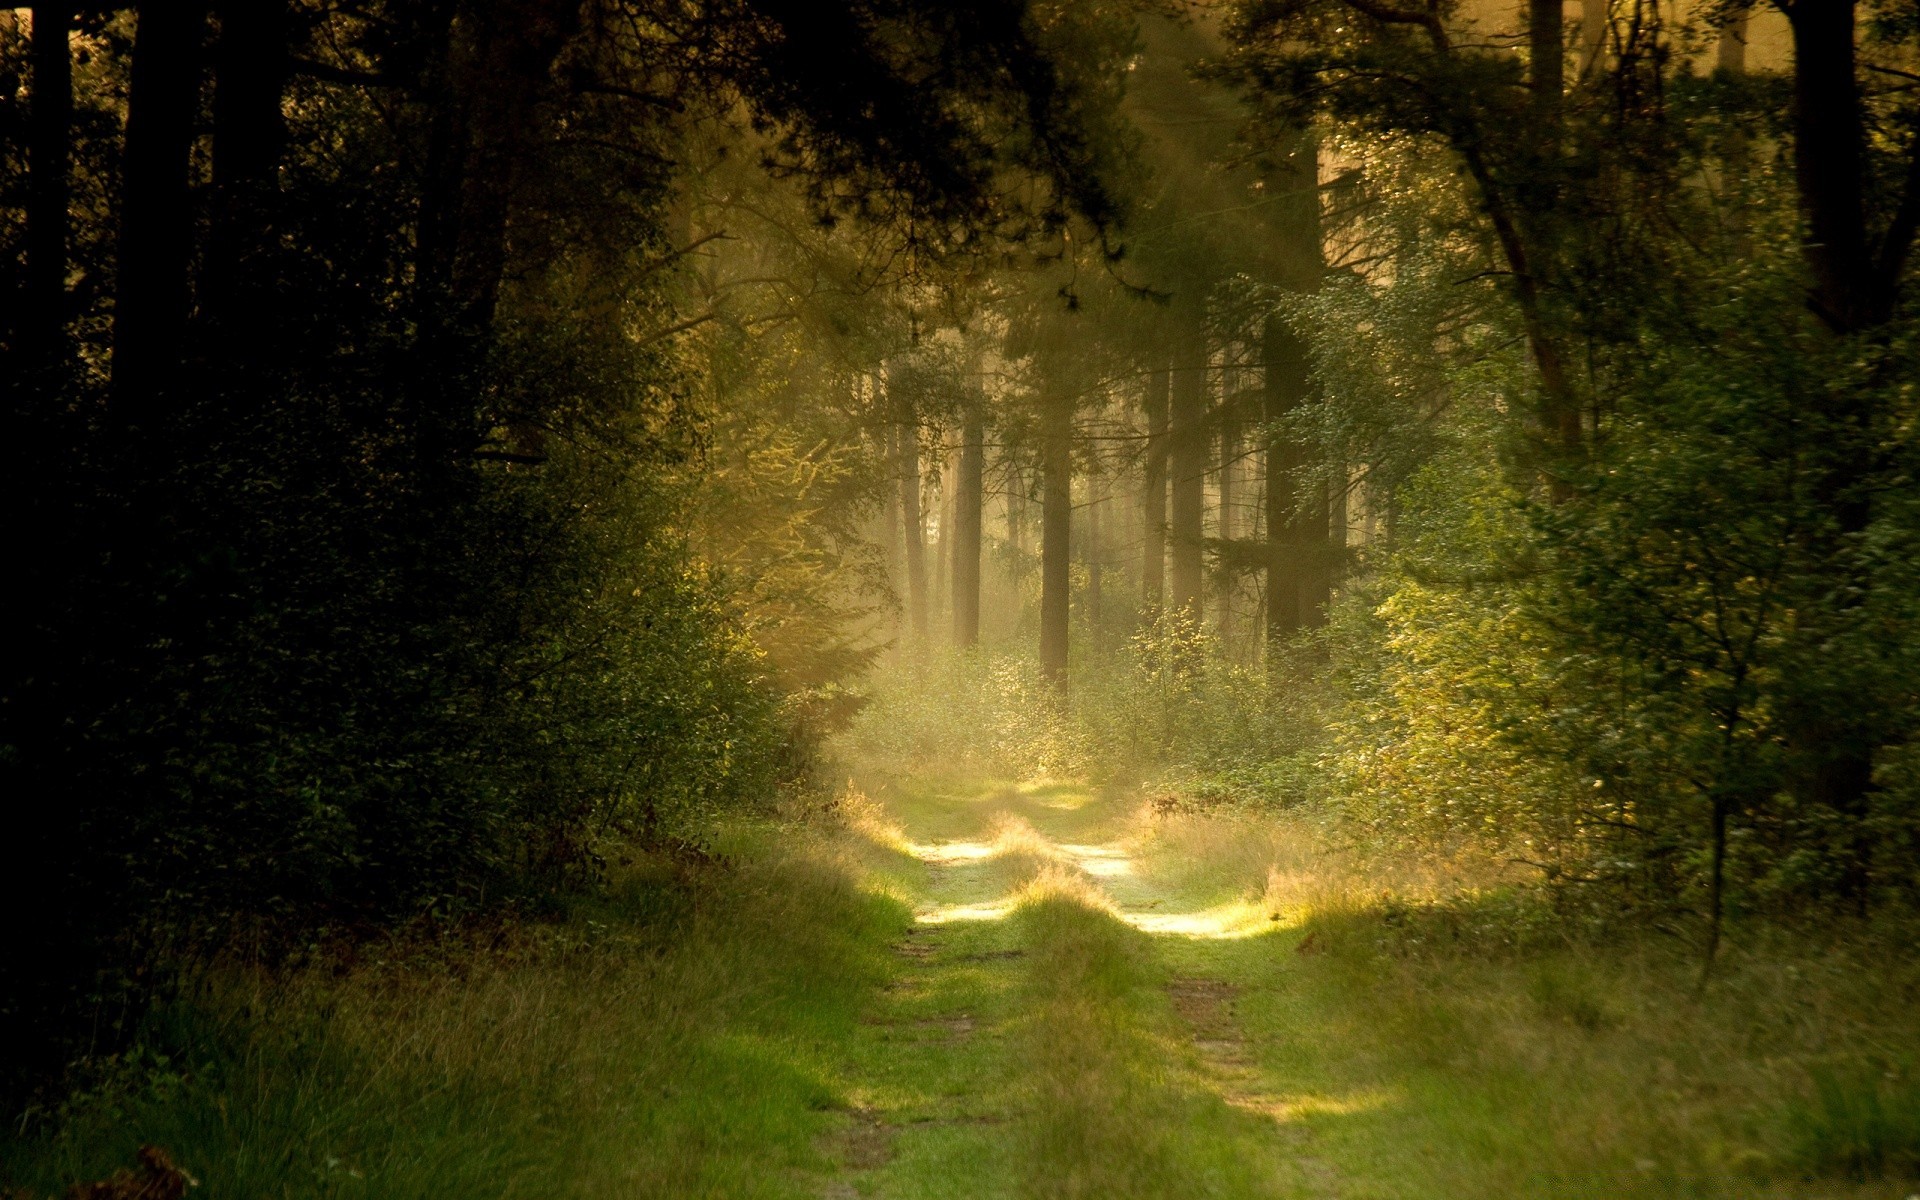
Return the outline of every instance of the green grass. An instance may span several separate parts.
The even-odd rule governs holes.
[[[521,1196],[779,1197],[810,1194],[806,1179],[831,1167],[818,1142],[848,1098],[834,1048],[851,1037],[863,1005],[888,974],[887,947],[906,923],[898,900],[857,886],[854,871],[830,854],[778,853],[762,845],[739,872],[700,881],[678,919],[661,925],[659,893],[684,887],[678,881],[636,879],[616,898],[545,940],[454,960],[367,964],[346,976],[267,981],[228,974],[160,1015],[152,1039],[172,1050],[164,1072],[143,1071],[134,1088],[78,1104],[61,1132],[0,1146],[7,1183],[33,1196],[57,1195],[69,1181],[104,1177],[145,1142],[165,1146],[217,1196],[414,1197]]]
[[[499,949],[461,947],[278,980],[229,971],[158,1016],[146,1058],[126,1066],[119,1084],[75,1104],[61,1127],[0,1140],[0,1184],[40,1198],[129,1163],[140,1144],[163,1145],[218,1197],[886,1197],[892,1200],[1012,1198],[1905,1197],[1912,1190],[1919,1105],[1911,1071],[1919,977],[1908,958],[1868,944],[1737,946],[1702,1000],[1685,954],[1657,946],[1584,947],[1501,937],[1518,903],[1496,887],[1466,888],[1440,871],[1360,872],[1296,826],[1189,814],[1152,819],[1126,797],[1061,782],[1029,786],[887,781],[838,825],[743,831],[726,848],[740,866],[689,878],[643,863],[609,896],[556,927],[524,930]]]

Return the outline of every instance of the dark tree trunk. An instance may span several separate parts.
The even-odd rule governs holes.
[[[220,27],[215,56],[212,224],[199,308],[221,342],[263,352],[262,334],[270,328],[273,271],[267,260],[272,244],[279,169],[287,137],[282,100],[289,66],[287,0],[231,0],[218,9]]]
[[[193,226],[190,186],[190,159],[199,94],[201,46],[206,14],[200,5],[149,4],[140,8],[134,47],[126,125],[114,319],[112,377],[114,403],[126,427],[150,431],[159,418],[158,402],[174,382],[189,308]]]
[[[1711,798],[1709,850],[1710,854],[1708,888],[1708,926],[1703,953],[1702,971],[1698,986],[1703,987],[1714,964],[1721,939],[1724,909],[1724,879],[1730,804],[1727,796],[1717,791]]]
[[[1085,528],[1083,539],[1083,556],[1087,571],[1087,582],[1085,600],[1085,617],[1096,650],[1100,645],[1100,630],[1103,617],[1102,611],[1103,569],[1104,564],[1103,525],[1104,490],[1099,477],[1091,477],[1088,481],[1089,498],[1087,502]]]
[[[1220,413],[1218,439],[1218,536],[1221,546],[1231,545],[1237,534],[1236,518],[1238,501],[1237,483],[1240,430],[1232,397],[1224,397]],[[1233,600],[1236,584],[1230,557],[1223,554],[1219,574],[1219,585],[1216,596],[1216,621],[1222,639],[1230,637],[1233,625]]]
[[[980,633],[980,574],[982,531],[982,502],[984,463],[984,422],[978,406],[970,409],[964,419],[956,480],[954,518],[952,534],[952,561],[954,640],[956,646],[963,649],[977,646]]]
[[[1169,452],[1171,503],[1171,608],[1197,621],[1202,616],[1204,487],[1208,453],[1205,377],[1206,361],[1204,337],[1197,328],[1183,332],[1171,374]]]
[[[895,464],[899,490],[910,627],[916,641],[924,644],[928,635],[928,604],[926,563],[921,500],[921,480],[917,423],[909,416],[898,423],[895,443],[896,457]]]
[[[431,113],[420,209],[415,303],[420,332],[416,392],[420,460],[431,470],[452,464],[474,437],[469,389],[463,384],[478,366],[491,332],[507,257],[512,202],[537,144],[536,109],[554,61],[579,24],[580,0],[542,0],[521,4],[474,0],[457,11],[446,5],[428,72]]]
[[[1866,138],[1856,55],[1855,5],[1847,0],[1801,0],[1786,7],[1794,42],[1794,149],[1796,182],[1806,227],[1803,251],[1812,278],[1811,307],[1835,334],[1843,336],[1871,331],[1889,320],[1894,310],[1898,283],[1920,216],[1920,161],[1910,165],[1905,198],[1885,234],[1876,240],[1868,231],[1865,192]],[[1877,732],[1876,714],[1837,694],[1821,697],[1793,723],[1788,738],[1801,762],[1800,795],[1848,820],[1856,833],[1844,887],[1863,911],[1868,903],[1874,845],[1867,829]],[[1813,550],[1843,577],[1843,606],[1856,606],[1868,586],[1851,544],[1873,521],[1870,484],[1876,472],[1874,389],[1840,387],[1829,392],[1827,448],[1813,487],[1822,505],[1833,514],[1836,536],[1823,536]]]
[[[1016,577],[1024,573],[1024,565],[1020,560],[1025,552],[1025,531],[1027,496],[1027,485],[1024,473],[1018,465],[1010,463],[1006,466],[1007,476],[1006,513],[1007,541],[1013,558],[1012,569]]]
[[[1265,519],[1267,537],[1266,634],[1270,646],[1284,642],[1303,626],[1302,595],[1305,588],[1305,563],[1298,519],[1298,474],[1306,458],[1297,443],[1281,434],[1282,421],[1307,397],[1309,363],[1306,345],[1277,318],[1269,318],[1264,333],[1265,376],[1264,381],[1265,422],[1270,433],[1265,455],[1266,468]]]
[[[1142,578],[1144,612],[1150,618],[1160,610],[1165,600],[1165,577],[1167,538],[1167,482],[1170,374],[1165,368],[1149,372],[1144,405],[1148,434],[1142,485],[1143,554]]]
[[[1870,254],[1865,215],[1863,117],[1856,71],[1854,4],[1840,0],[1805,0],[1787,7],[1794,43],[1794,122],[1796,180],[1807,227],[1804,251],[1813,279],[1813,304],[1819,315],[1838,333],[1853,333],[1885,320],[1892,288],[1880,286]]]
[[[39,4],[32,9],[32,35],[28,159],[26,285],[17,331],[23,364],[42,367],[66,361],[66,331],[68,307],[66,281],[70,235],[70,146],[73,106],[70,37],[72,14],[70,5]]]
[[[1044,416],[1043,445],[1042,590],[1040,624],[1040,657],[1043,674],[1056,685],[1065,686],[1068,662],[1071,513],[1071,444],[1073,409],[1065,398],[1051,398]]]
[[[1529,0],[1529,80],[1536,112],[1550,121],[1556,121],[1564,90],[1564,67],[1565,33],[1563,0]],[[1557,130],[1549,125],[1539,131],[1551,144]]]

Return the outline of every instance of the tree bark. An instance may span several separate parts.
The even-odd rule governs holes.
[[[1027,498],[1026,481],[1023,470],[1015,462],[1006,465],[1007,479],[1006,508],[1005,512],[1008,544],[1012,557],[1012,569],[1016,578],[1024,572],[1024,565],[1020,561],[1026,552],[1024,535],[1025,531]]]
[[[1726,23],[1719,31],[1716,46],[1716,70],[1731,76],[1743,76],[1746,72],[1746,58],[1750,17],[1750,9],[1742,8],[1730,14]]]
[[[921,501],[921,480],[917,421],[908,413],[902,416],[897,425],[895,445],[895,464],[902,520],[903,546],[908,593],[910,627],[917,642],[924,644],[929,633],[926,562]]]
[[[963,420],[961,445],[956,480],[952,562],[954,642],[962,650],[978,645],[980,632],[980,577],[982,530],[982,501],[984,466],[984,420],[978,406],[969,409]]]
[[[1795,56],[1793,115],[1796,181],[1808,231],[1802,247],[1813,278],[1813,308],[1836,333],[1853,333],[1885,320],[1892,289],[1881,287],[1870,254],[1866,225],[1863,115],[1856,72],[1855,7],[1849,0],[1800,0],[1786,7],[1793,36]]]
[[[1206,403],[1205,384],[1206,359],[1204,338],[1198,328],[1183,331],[1172,367],[1170,385],[1169,463],[1171,499],[1171,608],[1196,622],[1202,617],[1203,565],[1204,479],[1207,469]]]
[[[883,487],[885,511],[882,532],[882,545],[889,587],[899,594],[904,582],[903,524],[900,506],[900,489],[896,478],[898,459],[898,425],[889,416],[878,434],[879,448],[887,476],[887,486]],[[882,384],[877,378],[869,377],[876,398],[883,399]]]
[[[1306,458],[1300,446],[1281,432],[1284,419],[1306,399],[1309,363],[1306,344],[1277,318],[1269,318],[1264,331],[1264,413],[1269,439],[1265,450],[1266,484],[1264,516],[1267,536],[1266,604],[1266,635],[1270,649],[1290,639],[1303,625],[1304,564],[1297,517],[1298,473]]]
[[[174,383],[189,309],[193,218],[190,189],[190,159],[199,94],[201,46],[206,14],[199,4],[144,4],[139,12],[132,63],[125,140],[113,336],[112,387],[114,404],[128,429],[149,430],[159,419],[159,400]]]
[[[470,0],[466,5],[442,7],[433,60],[427,70],[431,112],[420,207],[415,293],[419,348],[415,391],[420,461],[427,470],[443,469],[459,459],[475,436],[467,380],[486,352],[507,260],[508,232],[514,197],[536,146],[537,106],[555,60],[580,23],[580,0],[538,0],[510,5],[501,0]]]
[[[1070,400],[1052,396],[1043,415],[1043,441],[1042,590],[1040,624],[1040,656],[1042,672],[1049,681],[1062,688],[1066,685],[1069,649],[1069,623],[1070,551],[1072,500],[1071,489],[1071,445],[1073,410]]]
[[[951,612],[951,587],[950,570],[952,555],[953,464],[954,455],[943,439],[938,481],[935,489],[935,527],[938,535],[928,544],[932,574],[928,593],[929,605],[929,626],[943,605]]]
[[[17,335],[24,362],[41,367],[64,362],[68,357],[66,334],[68,302],[66,290],[70,233],[72,90],[72,62],[69,40],[73,22],[70,4],[38,4],[32,10],[31,76],[28,145],[26,284]]]
[[[1232,396],[1223,395],[1220,413],[1218,439],[1218,540],[1223,547],[1231,545],[1237,535],[1238,475],[1238,459],[1240,447],[1240,429]],[[1230,558],[1223,553],[1219,574],[1219,584],[1216,595],[1216,622],[1221,638],[1231,637],[1234,616],[1233,601],[1236,584]]]
[[[1798,0],[1785,7],[1794,41],[1794,164],[1801,209],[1807,227],[1802,250],[1812,278],[1810,305],[1833,333],[1842,337],[1875,329],[1893,316],[1899,277],[1920,217],[1920,158],[1912,162],[1899,211],[1881,239],[1868,233],[1866,198],[1866,138],[1856,55],[1855,5],[1848,0]],[[1829,695],[1793,722],[1788,739],[1801,763],[1799,795],[1848,819],[1854,830],[1854,845],[1843,888],[1864,912],[1869,900],[1874,844],[1865,824],[1872,794],[1877,715]],[[1829,449],[1811,487],[1823,507],[1833,514],[1836,536],[1822,536],[1814,553],[1836,566],[1844,581],[1842,608],[1856,607],[1868,584],[1849,542],[1868,528],[1874,516],[1870,483],[1876,470],[1874,388],[1835,388],[1828,393]]]
[[[1556,121],[1564,91],[1564,57],[1565,47],[1564,0],[1529,0],[1529,73],[1535,111],[1550,121]],[[1551,140],[1558,131],[1550,125],[1540,131]]]
[[[1083,537],[1083,556],[1087,571],[1085,606],[1086,621],[1095,649],[1100,646],[1100,631],[1103,618],[1102,605],[1104,553],[1103,536],[1103,510],[1105,498],[1102,478],[1093,476],[1088,479],[1085,530]]]
[[[287,138],[282,99],[289,69],[287,0],[230,0],[218,9],[220,27],[214,58],[213,208],[200,310],[225,343],[249,347],[252,354],[264,353],[260,336],[267,331],[272,304],[272,271],[264,261],[272,245],[279,168]]]
[[[1144,614],[1151,620],[1165,602],[1165,579],[1167,536],[1167,483],[1170,373],[1162,366],[1149,371],[1144,404],[1148,435],[1142,482],[1142,506],[1143,538],[1142,581]]]

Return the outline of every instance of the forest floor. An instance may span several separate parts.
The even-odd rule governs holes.
[[[1734,959],[1719,994],[1691,1001],[1692,969],[1680,958],[1626,950],[1488,951],[1483,936],[1380,896],[1367,879],[1327,879],[1310,837],[1281,825],[1199,814],[1156,814],[1136,796],[1075,786],[871,781],[838,822],[740,831],[730,868],[685,875],[640,863],[613,896],[540,944],[506,944],[475,961],[362,963],[289,982],[235,975],[180,1001],[130,1075],[35,1131],[0,1139],[0,1184],[38,1198],[132,1162],[140,1144],[160,1145],[204,1182],[205,1196],[833,1198],[1560,1197],[1909,1197],[1912,1181],[1808,1179],[1792,1160],[1838,1138],[1898,1137],[1902,1111],[1873,1078],[1826,1109],[1790,1103],[1808,1079],[1801,1055],[1834,1050],[1836,1020],[1896,1047],[1911,1031],[1910,1005],[1858,980],[1857,956]],[[1881,1124],[1861,1134],[1848,1106],[1864,1095]]]

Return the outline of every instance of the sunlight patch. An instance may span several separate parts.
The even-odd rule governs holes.
[[[1351,1093],[1343,1096],[1330,1096],[1305,1093],[1282,1095],[1232,1095],[1223,1097],[1229,1105],[1240,1110],[1269,1117],[1277,1123],[1286,1124],[1317,1116],[1349,1115],[1381,1109],[1398,1098],[1391,1093],[1378,1090]]]
[[[1014,904],[1012,900],[1003,900],[999,902],[949,905],[917,912],[915,918],[917,924],[938,925],[957,922],[980,921],[994,921],[1004,919],[1012,911]]]
[[[1275,924],[1264,906],[1242,900],[1210,909],[1188,913],[1127,912],[1121,915],[1124,921],[1146,933],[1206,940],[1239,939],[1270,932]]]
[[[1104,878],[1131,875],[1135,869],[1131,856],[1124,850],[1111,846],[1061,843],[1058,847],[1078,868],[1090,875]]]
[[[908,842],[905,847],[908,853],[924,862],[937,865],[982,860],[992,857],[1001,852],[999,847],[989,843],[964,841],[924,843]]]

